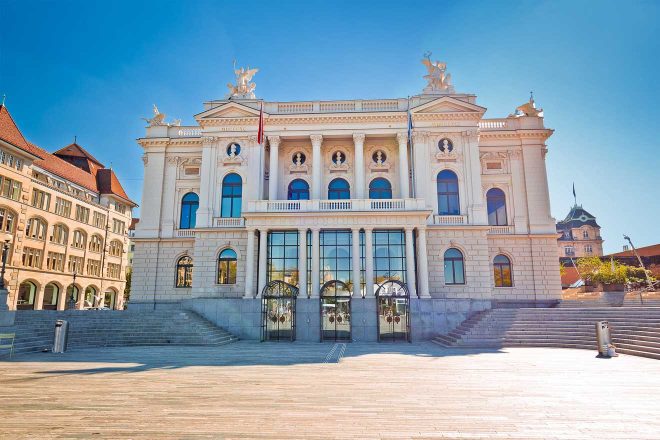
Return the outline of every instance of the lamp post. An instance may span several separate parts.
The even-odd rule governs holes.
[[[646,269],[631,240],[629,236],[625,235],[624,234],[624,239],[628,241],[632,249],[633,254],[635,255],[640,265],[644,272],[648,286],[650,292],[653,288],[653,282],[652,282]],[[641,297],[641,292],[640,294],[640,299]]]
[[[5,282],[4,279],[6,268],[6,262],[9,249],[9,240],[5,240],[2,249],[2,263],[0,271],[0,290],[6,290]]]
[[[75,271],[74,270],[73,277],[73,281],[71,285],[70,284],[71,289],[71,293],[69,301],[70,309],[75,309],[76,301],[74,298],[73,293],[74,293],[76,277],[77,275]]]

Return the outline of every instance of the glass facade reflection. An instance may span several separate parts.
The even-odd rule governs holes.
[[[298,231],[273,231],[268,233],[267,260],[267,281],[283,281],[294,286],[298,286],[299,279],[298,268]]]
[[[374,282],[380,285],[387,280],[396,280],[406,282],[406,273],[405,235],[403,230],[379,230],[373,232],[374,277]]]
[[[320,252],[321,284],[334,280],[340,281],[346,284],[351,291],[352,289],[352,254],[351,250],[352,242],[352,235],[350,230],[345,231],[343,230],[339,231],[329,230],[320,232]]]

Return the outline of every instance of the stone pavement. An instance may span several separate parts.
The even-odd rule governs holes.
[[[151,347],[88,349],[69,352],[63,355],[33,354],[0,361],[0,439],[38,438],[225,439],[294,439],[515,438],[526,439],[549,438],[660,438],[660,361],[627,356],[611,359],[596,359],[594,351],[562,349],[515,348],[498,351],[443,349],[430,343],[412,344],[325,344],[241,342],[221,347]]]

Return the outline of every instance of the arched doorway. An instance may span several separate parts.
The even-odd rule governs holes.
[[[73,284],[67,287],[65,302],[65,309],[76,309],[79,298],[79,287]]]
[[[85,291],[84,296],[84,300],[83,307],[84,309],[96,307],[96,293],[97,292],[95,288],[91,286],[88,286]]]
[[[104,302],[103,306],[106,308],[113,310],[115,309],[116,299],[116,291],[112,288],[108,288],[110,289],[107,289],[104,295]]]
[[[58,286],[53,283],[48,283],[44,289],[43,304],[42,308],[45,310],[56,310],[59,298],[59,294],[60,290]]]
[[[262,291],[262,341],[295,341],[295,324],[296,302],[298,292],[298,288],[283,281],[276,280],[268,283]]]
[[[18,292],[18,296],[16,306],[17,310],[33,310],[34,308],[37,288],[35,284],[29,281],[26,281],[20,284]]]
[[[410,334],[410,298],[408,288],[403,282],[396,280],[385,280],[378,288],[376,292],[377,306],[377,315],[378,341],[411,341]]]
[[[327,282],[321,287],[320,296],[321,330],[321,341],[327,340],[334,341],[351,341],[351,290],[347,284],[338,280],[332,280]]]

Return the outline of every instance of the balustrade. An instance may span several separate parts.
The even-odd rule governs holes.
[[[490,234],[500,235],[505,234],[513,234],[514,230],[512,225],[505,225],[503,226],[490,226],[489,233]]]
[[[260,213],[263,212],[273,213],[282,212],[325,212],[342,211],[365,212],[382,212],[403,211],[426,210],[424,200],[420,199],[349,199],[345,200],[274,200],[248,201],[246,212]]]

